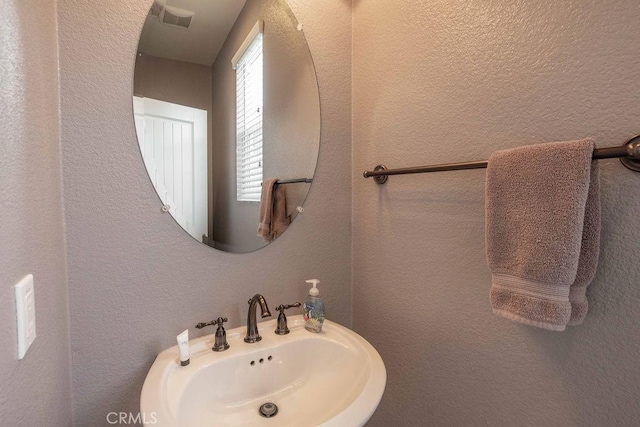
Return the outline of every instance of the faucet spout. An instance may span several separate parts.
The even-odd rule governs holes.
[[[272,316],[267,305],[266,299],[260,294],[256,294],[248,301],[249,307],[247,319],[247,333],[244,339],[245,342],[250,343],[254,343],[259,341],[262,339],[258,331],[256,316],[257,306],[259,303],[261,310],[261,317],[264,318]]]

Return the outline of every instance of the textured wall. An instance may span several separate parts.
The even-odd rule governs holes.
[[[135,63],[134,96],[146,97],[204,110],[211,116],[211,68],[208,66],[158,57],[146,54],[138,54]]]
[[[40,0],[3,1],[3,22],[0,27],[0,128],[3,132],[0,147],[0,265],[0,408],[0,424],[4,426],[69,425],[71,421],[68,318],[61,180],[57,41],[55,2]],[[30,272],[34,275],[37,337],[23,360],[17,360],[16,314],[13,285]]]
[[[58,4],[61,80],[63,169],[68,246],[69,290],[73,363],[74,421],[77,426],[104,425],[108,411],[137,411],[142,382],[158,351],[174,344],[176,335],[189,326],[194,337],[201,333],[192,328],[198,322],[219,315],[229,316],[229,328],[245,323],[248,298],[258,291],[264,294],[271,306],[303,299],[307,292],[306,278],[316,277],[322,280],[330,318],[348,326],[351,321],[351,259],[350,118],[351,68],[351,2],[335,0],[322,2],[288,1],[304,27],[317,70],[322,106],[323,130],[318,171],[304,211],[283,237],[260,251],[242,255],[222,253],[196,242],[160,209],[161,205],[147,176],[135,138],[131,101],[132,76],[138,36],[151,1],[125,2],[118,0],[60,0]]]
[[[263,48],[264,64],[263,147],[263,173],[265,178],[278,178],[283,179],[312,177],[317,161],[320,130],[320,110],[318,90],[312,59],[303,34],[296,29],[297,24],[286,4],[276,0],[249,0],[245,5],[212,66],[213,74],[213,148],[212,153],[215,209],[212,221],[216,246],[232,252],[248,252],[269,244],[256,233],[259,216],[259,203],[238,202],[236,195],[236,72],[231,67],[231,60],[258,19],[262,19],[264,26]],[[288,214],[295,218],[297,205],[302,205],[309,188],[308,184],[288,184],[286,188]]]
[[[598,274],[589,292],[591,310],[584,324],[561,333],[546,332],[492,315],[489,303],[490,277],[484,255],[484,170],[393,177],[382,187],[360,177],[361,172],[380,163],[395,167],[487,158],[493,150],[549,141],[594,137],[599,146],[617,145],[640,130],[640,34],[637,30],[640,10],[637,0],[539,2],[466,0],[398,1],[375,2],[354,0],[353,75],[354,327],[378,348],[389,370],[386,393],[370,426],[415,425],[571,426],[637,425],[640,414],[640,363],[640,286],[639,244],[640,176],[623,168],[617,160],[602,161],[603,237]]]

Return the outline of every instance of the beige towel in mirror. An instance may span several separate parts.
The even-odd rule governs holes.
[[[259,236],[270,242],[274,240],[282,234],[290,224],[290,217],[287,215],[285,185],[278,185],[278,178],[275,179],[268,179],[263,181],[259,213],[259,224],[257,232]]]

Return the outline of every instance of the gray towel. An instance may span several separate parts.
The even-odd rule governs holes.
[[[592,160],[589,191],[585,209],[585,214],[580,255],[576,277],[570,289],[569,298],[571,305],[571,317],[567,325],[578,325],[582,323],[588,311],[588,301],[586,297],[586,289],[593,279],[595,275],[597,268],[599,252],[601,221],[601,209],[599,191],[600,186],[599,181],[599,163]]]
[[[569,324],[580,324],[588,307],[585,291],[595,272],[598,257],[600,226],[599,188],[597,162],[592,162],[593,140],[582,140],[535,145],[495,152],[489,159],[486,186],[486,239],[487,259],[492,275],[490,298],[494,313],[526,324],[560,332]]]

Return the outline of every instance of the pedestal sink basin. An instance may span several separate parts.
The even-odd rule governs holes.
[[[220,426],[326,426],[346,427],[364,425],[378,406],[386,384],[386,370],[378,353],[367,341],[354,332],[331,321],[325,321],[322,333],[317,334],[305,331],[302,316],[289,316],[290,333],[286,335],[275,335],[276,320],[259,323],[262,340],[251,345],[242,341],[247,327],[240,327],[226,332],[230,348],[222,352],[212,352],[214,337],[210,335],[190,341],[191,360],[188,366],[180,366],[177,346],[159,353],[148,374],[141,393],[141,413],[157,427],[174,426],[187,427]]]

